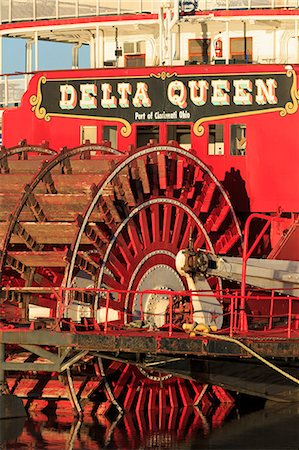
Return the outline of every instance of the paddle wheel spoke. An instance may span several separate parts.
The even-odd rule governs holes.
[[[127,243],[122,235],[120,235],[117,237],[117,241],[116,245],[120,254],[122,255],[124,261],[128,268],[129,267],[130,267],[133,262],[133,255],[131,252],[129,248],[129,244]]]
[[[141,210],[139,216],[139,221],[141,229],[141,233],[142,235],[144,248],[146,249],[150,247],[150,236],[148,220],[147,215],[145,210]]]
[[[163,190],[165,190],[167,187],[167,181],[166,162],[166,155],[163,153],[159,153],[157,156],[158,171],[159,177],[159,188]]]
[[[171,204],[163,204],[163,217],[162,236],[162,241],[165,242],[170,242],[170,228],[171,224],[172,210],[173,208]]]
[[[192,222],[188,217],[186,225],[182,232],[182,237],[179,248],[187,248],[189,244],[189,240],[193,229],[192,224]]]
[[[176,214],[175,219],[175,220],[172,232],[172,238],[171,242],[173,246],[173,247],[178,248],[178,245],[181,234],[183,221],[184,217],[184,214]]]
[[[160,239],[160,221],[159,210],[159,206],[158,204],[154,204],[150,206],[151,219],[152,231],[152,242],[159,243]]]
[[[128,225],[128,232],[132,246],[134,251],[134,256],[138,255],[138,253],[142,252],[142,242],[140,241],[139,234],[135,222],[130,221]]]

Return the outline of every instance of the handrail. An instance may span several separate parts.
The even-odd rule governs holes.
[[[243,332],[247,330],[247,320],[245,310],[245,300],[246,282],[247,262],[250,257],[265,234],[272,222],[279,220],[279,216],[271,216],[264,214],[256,213],[252,213],[247,219],[245,224],[244,233],[243,253],[242,258],[242,267],[241,290],[241,302],[240,306],[241,312],[241,318],[240,328]],[[263,227],[254,241],[249,248],[249,231],[253,220],[257,220],[266,221]]]
[[[6,23],[26,21],[35,21],[49,19],[55,20],[72,18],[118,15],[157,14],[161,5],[160,0],[136,0],[133,2],[130,0],[119,0],[115,2],[99,0],[82,1],[78,0],[72,3],[65,0],[57,0],[54,2],[49,2],[42,7],[37,7],[36,0],[19,1],[17,0],[9,0],[6,2],[0,2],[0,23]],[[294,9],[299,7],[299,0],[193,0],[189,0],[187,7],[184,3],[180,3],[179,11],[181,15],[189,15],[201,11],[230,10],[281,9],[291,8]]]
[[[258,334],[270,336],[280,332],[289,339],[295,331],[299,338],[299,296],[279,295],[272,290],[268,292],[262,291],[247,294],[243,296],[240,290],[226,292],[152,290],[140,291],[115,290],[91,288],[45,288],[31,287],[8,288],[2,287],[2,293],[10,291],[24,292],[32,298],[34,304],[34,296],[51,295],[56,301],[56,308],[52,312],[51,316],[56,318],[57,323],[67,320],[78,313],[78,309],[82,307],[82,317],[90,317],[101,324],[104,333],[108,333],[116,325],[124,324],[124,320],[116,319],[113,310],[123,317],[126,313],[126,323],[135,326],[136,319],[139,323],[135,328],[139,328],[156,330],[171,337],[176,329],[176,314],[182,314],[175,307],[175,298],[191,300],[193,296],[216,297],[223,306],[223,327],[218,331],[222,334],[230,336]],[[149,311],[145,310],[145,304],[143,300],[145,295],[159,295],[168,298],[168,307],[163,312]],[[139,296],[139,310],[129,313],[123,310],[122,300],[126,295]],[[244,305],[248,324],[246,331],[242,327],[241,319],[243,311],[240,305]],[[194,323],[193,316],[194,310],[186,314],[183,323]],[[94,301],[98,296],[98,309],[102,311],[100,320],[94,312]],[[158,318],[161,324],[161,317],[166,327],[149,327],[150,323],[156,323],[154,318]],[[76,323],[75,318],[70,321]],[[86,316],[86,311],[91,313]]]

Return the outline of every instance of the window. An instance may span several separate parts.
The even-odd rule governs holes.
[[[104,126],[103,129],[103,139],[110,142],[111,143],[111,147],[115,149],[117,148],[117,127],[115,126]]]
[[[242,62],[252,62],[252,37],[243,37],[239,38],[231,38],[230,41],[230,54],[231,62],[237,62],[235,63]],[[246,49],[245,46],[245,42],[246,44]]]
[[[125,55],[125,67],[144,67],[145,65],[145,54],[136,54],[132,55]]]
[[[81,144],[85,144],[87,140],[88,141],[92,144],[97,143],[97,127],[95,126],[81,126]]]
[[[230,135],[231,139],[230,146],[230,154],[233,155],[239,155],[244,156],[246,153],[246,143],[247,145],[246,136],[246,125],[242,124],[237,124],[235,125],[231,125]]]
[[[209,127],[209,133],[208,154],[210,155],[224,155],[224,126],[221,124],[210,124]]]
[[[137,126],[137,147],[142,147],[150,143],[151,140],[159,141],[159,127],[157,126]]]
[[[209,39],[204,38],[200,39],[191,39],[188,41],[189,49],[189,62],[197,62],[206,64],[209,63],[210,59],[210,52],[211,40]]]
[[[173,140],[179,143],[180,146],[187,150],[191,149],[191,134],[190,125],[169,125],[167,128],[167,140],[169,141]]]

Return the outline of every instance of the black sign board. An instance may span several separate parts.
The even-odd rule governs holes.
[[[86,117],[95,119],[123,123],[122,133],[125,137],[131,133],[131,123],[176,122],[188,122],[194,124],[194,133],[200,136],[204,131],[202,124],[208,120],[220,118],[235,117],[277,111],[284,115],[296,112],[298,105],[298,93],[296,85],[296,74],[292,69],[284,73],[265,73],[226,75],[178,75],[174,73],[162,72],[145,77],[78,79],[48,79],[43,76],[39,79],[37,95],[30,98],[32,109],[38,118],[48,120],[53,116]]]

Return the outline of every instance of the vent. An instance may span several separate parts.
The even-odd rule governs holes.
[[[134,42],[124,42],[123,44],[123,48],[124,54],[132,54],[145,53],[145,41],[138,41]]]

